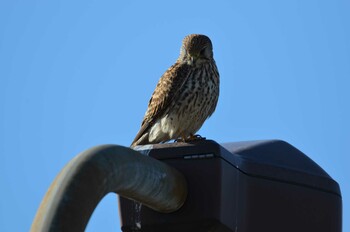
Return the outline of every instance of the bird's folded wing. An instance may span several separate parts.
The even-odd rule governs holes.
[[[186,82],[190,73],[190,66],[186,63],[177,62],[169,68],[162,76],[159,81],[155,89],[149,102],[148,107],[141,125],[141,129],[136,136],[132,144],[133,144],[142,137],[143,134],[148,131],[155,121],[164,115],[172,102],[177,100],[183,86]]]

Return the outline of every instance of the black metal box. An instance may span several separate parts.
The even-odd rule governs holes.
[[[174,213],[166,214],[159,213],[142,206],[139,211],[136,203],[127,199],[120,197],[120,212],[123,231],[135,231],[135,220],[140,221],[141,231],[184,232],[188,231],[247,232],[265,231],[274,232],[309,232],[313,231],[322,232],[340,232],[342,228],[342,201],[339,186],[324,170],[304,154],[286,142],[277,140],[227,143],[222,145],[210,140],[204,140],[192,144],[184,143],[162,144],[141,146],[137,149],[142,153],[163,161],[177,169],[185,175],[188,183],[188,197],[183,207]]]

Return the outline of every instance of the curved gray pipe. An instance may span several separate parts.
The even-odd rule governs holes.
[[[68,163],[59,174],[51,185],[44,198],[38,210],[31,228],[31,232],[58,231],[72,231],[76,232],[84,230],[92,213],[102,198],[107,194],[111,192],[115,192],[121,196],[135,200],[157,211],[166,213],[175,211],[181,207],[186,199],[187,191],[186,183],[185,179],[181,173],[165,164],[148,156],[141,155],[140,153],[129,148],[115,145],[102,145],[90,149],[80,154]]]

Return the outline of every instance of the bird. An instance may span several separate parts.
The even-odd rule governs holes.
[[[208,36],[200,34],[190,34],[183,39],[179,57],[173,65],[165,71],[159,80],[153,93],[148,103],[148,107],[145,114],[139,131],[132,142],[131,147],[139,145],[163,143],[172,140],[184,142],[188,142],[206,138],[194,134],[202,127],[206,119],[212,115],[216,108],[219,96],[219,73],[213,55],[213,48],[211,40]]]

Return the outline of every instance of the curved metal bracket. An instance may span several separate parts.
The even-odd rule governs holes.
[[[92,213],[102,198],[107,194],[111,192],[115,192],[121,196],[135,200],[157,211],[166,213],[175,211],[181,207],[186,199],[187,193],[186,181],[183,175],[173,168],[157,160],[139,153],[129,148],[115,145],[101,145],[87,150],[77,156],[67,164],[59,174],[51,185],[44,198],[38,210],[31,228],[32,232],[41,231],[84,231],[87,224]]]

